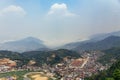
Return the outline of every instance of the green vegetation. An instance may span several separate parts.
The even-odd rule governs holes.
[[[11,76],[17,77],[17,80],[24,80],[24,75],[31,72],[32,71],[28,71],[24,70],[25,71],[15,71],[3,73],[0,73],[0,78],[9,77],[13,77]],[[50,80],[54,80],[51,78],[47,79]],[[44,76],[46,75],[41,75]],[[37,73],[37,72],[36,71],[36,73]],[[31,73],[31,75],[32,75],[32,74]],[[30,75],[29,76],[30,78]]]
[[[20,66],[28,64],[29,61],[32,60],[36,61],[36,65],[39,66],[45,63],[50,64],[52,65],[63,61],[63,58],[68,57],[76,58],[80,57],[80,54],[76,53],[76,52],[64,49],[59,49],[61,50],[47,51],[49,52],[43,51],[33,51],[21,53],[14,52],[8,51],[0,51],[0,58],[10,58],[12,60],[17,60],[17,66],[20,67]]]
[[[45,63],[50,64],[52,65],[63,61],[63,58],[68,57],[76,58],[80,57],[80,54],[76,53],[76,52],[64,49],[59,49],[61,50],[50,51],[46,52],[40,51],[35,51],[27,52],[23,53],[23,54],[26,59],[29,58],[34,60],[38,63],[35,65],[40,65]]]
[[[103,64],[107,64],[112,62],[113,64],[114,60],[116,60],[120,58],[120,48],[112,48],[110,49],[102,51],[106,54],[102,56],[101,56],[98,61],[99,62]]]
[[[84,79],[87,80],[120,80],[120,60],[118,61],[111,66],[108,70],[100,72],[98,75],[92,75],[91,77]]]
[[[3,50],[5,51],[0,51],[0,58],[10,58],[12,60],[16,60],[17,62],[18,67],[23,65],[27,64],[30,59],[26,58],[21,54],[16,52],[8,51],[7,51]]]
[[[98,75],[92,75],[91,77],[84,79],[87,80],[120,80],[120,48],[113,48],[111,49],[103,51],[105,52],[105,55],[101,57],[99,61],[104,63],[108,63],[107,64],[111,62],[112,59],[115,59],[116,61],[116,62],[112,64],[112,65],[108,70],[100,72],[99,73]]]
[[[0,74],[0,78],[11,76],[16,76],[17,78],[17,80],[23,80],[23,76],[30,71],[12,71],[14,72],[1,73]]]
[[[42,51],[33,51],[21,53],[19,53],[8,51],[0,51],[0,58],[10,58],[11,60],[15,60],[17,63],[17,67],[22,67],[20,66],[27,65],[31,59],[32,60],[33,60],[37,63],[34,65],[40,66],[41,66],[41,65],[46,63],[47,64],[53,65],[60,62],[63,62],[64,58],[68,57],[69,58],[77,58],[81,57],[80,54],[76,53],[76,52],[64,49],[59,49],[61,50],[47,51],[48,52]],[[17,78],[17,80],[23,80],[23,76],[27,73],[29,73],[29,71],[12,71],[14,72],[0,73],[0,78],[2,78],[12,76],[16,76]],[[50,77],[49,80],[52,80]]]

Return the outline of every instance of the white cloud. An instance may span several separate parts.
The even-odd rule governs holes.
[[[26,14],[25,10],[21,7],[19,6],[11,5],[1,10],[0,11],[0,16],[4,16],[11,15],[9,16],[13,15],[18,16],[22,16],[26,15]]]
[[[64,3],[60,4],[56,3],[52,5],[48,13],[48,15],[61,16],[74,16],[76,15],[68,11],[68,8],[66,4]]]

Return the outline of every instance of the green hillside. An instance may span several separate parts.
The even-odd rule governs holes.
[[[77,58],[80,57],[80,54],[76,53],[76,52],[64,49],[60,49],[58,50],[51,51],[45,52],[47,51],[43,52],[45,51],[33,51],[21,53],[19,53],[8,51],[0,51],[0,58],[10,58],[12,60],[16,60],[18,64],[18,66],[21,66],[26,64],[31,60],[32,60],[36,61],[36,65],[41,65],[45,63],[53,65],[53,64],[57,63],[62,62],[65,57],[73,58]]]
[[[77,58],[81,56],[77,53],[76,52],[64,49],[60,49],[58,50],[45,52],[39,51],[35,51],[27,52],[23,53],[23,55],[25,58],[29,58],[35,60],[37,63],[39,65],[44,63],[51,64],[59,63],[59,62],[63,61],[63,58],[68,57],[73,58]]]
[[[100,72],[99,73],[98,75],[92,75],[91,77],[84,79],[87,80],[120,80],[120,48],[114,48],[106,50],[102,51],[106,54],[102,56],[101,57],[98,61],[104,64],[110,64],[108,63],[113,64],[111,66],[108,70]],[[112,61],[114,60],[117,62]]]
[[[118,48],[113,48],[106,50],[102,51],[104,52],[104,55],[100,57],[98,61],[101,63],[106,64],[111,62],[111,63],[118,59],[120,59],[120,47]]]
[[[91,77],[84,79],[87,80],[120,80],[120,59],[110,67],[107,71],[103,71],[101,72],[97,75],[92,75]]]

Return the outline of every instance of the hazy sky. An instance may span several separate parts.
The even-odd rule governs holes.
[[[109,32],[116,31],[120,30],[120,0],[0,0],[0,40],[1,42],[11,40],[15,40],[31,36],[36,37],[42,40],[47,44],[50,46],[56,45],[60,45],[66,43],[74,41],[87,39],[90,36],[97,33]]]

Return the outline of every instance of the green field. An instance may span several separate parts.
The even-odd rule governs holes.
[[[23,80],[23,76],[27,73],[31,72],[29,71],[25,71],[27,70],[23,71],[16,71],[4,73],[0,73],[0,78],[1,78],[9,76],[17,76],[17,80]]]

